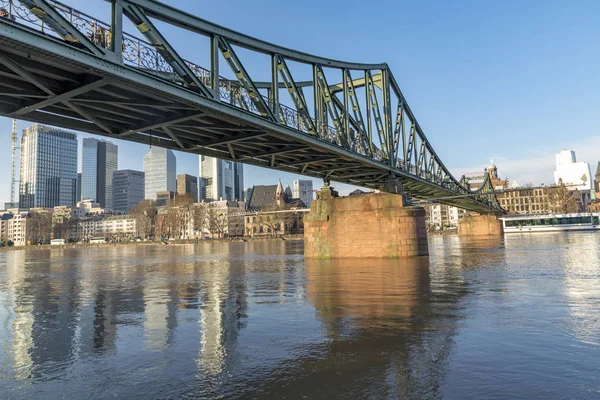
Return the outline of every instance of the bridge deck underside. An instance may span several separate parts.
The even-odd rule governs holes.
[[[203,99],[197,94],[146,72],[122,65],[111,65],[105,60],[94,60],[94,57],[59,41],[24,29],[23,41],[0,34],[0,115],[47,124],[104,136],[216,157],[274,169],[376,189],[388,180],[391,172],[397,177],[407,193],[413,197],[424,199],[451,196],[455,193],[441,186],[343,149],[325,141],[265,120],[257,116],[216,100]],[[468,197],[445,199],[445,203],[480,212],[495,212],[487,206]],[[62,47],[62,51],[51,50]]]

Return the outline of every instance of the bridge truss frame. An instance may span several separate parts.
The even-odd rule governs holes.
[[[499,214],[503,212],[495,196],[490,177],[486,175],[484,184],[475,192],[470,191],[464,180],[456,180],[437,155],[416,119],[388,65],[345,62],[311,55],[279,46],[230,30],[154,0],[111,0],[111,24],[105,23],[54,0],[0,0],[0,7],[9,10],[9,18],[0,18],[0,90],[0,114],[7,116],[153,145],[331,180],[378,189],[390,181],[400,183],[407,195],[419,199],[456,196],[444,202],[474,211]],[[155,20],[207,37],[210,41],[210,68],[206,69],[183,58],[162,34]],[[238,54],[241,50],[253,52],[270,57],[270,81],[254,81]],[[296,80],[289,63],[299,63],[312,68],[312,80]],[[144,39],[127,34],[123,28],[124,17],[131,21]],[[236,78],[227,80],[219,74],[225,69]],[[285,106],[281,91],[290,95]],[[330,83],[332,76],[340,78]]]

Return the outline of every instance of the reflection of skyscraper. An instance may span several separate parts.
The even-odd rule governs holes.
[[[598,275],[598,265],[590,260],[597,260],[600,256],[600,247],[595,236],[588,236],[582,239],[584,243],[570,243],[566,246],[560,246],[564,251],[564,277],[565,293],[568,299],[569,316],[567,320],[574,335],[580,342],[596,345],[600,345],[600,321],[597,308],[598,289],[600,285],[600,279]]]
[[[42,125],[35,124],[24,130],[21,141],[20,180],[19,202],[21,208],[69,206],[75,205],[77,173],[77,134]]]
[[[145,282],[144,287],[144,304],[145,302],[144,314],[145,318],[143,323],[146,346],[150,349],[155,350],[159,350],[164,348],[169,344],[174,330],[177,325],[177,314],[178,310],[177,305],[176,291],[167,286],[169,282],[163,275],[149,277]]]
[[[201,155],[199,158],[199,172],[201,183],[201,193],[204,197],[201,199],[210,201],[225,200],[234,200],[243,198],[243,164]]]
[[[243,269],[243,264],[234,264],[223,260],[205,273],[201,290],[200,341],[200,352],[198,362],[198,366],[205,375],[216,375],[227,369],[226,365],[228,360],[235,359],[234,355],[237,344],[237,338],[240,328],[244,326],[241,320],[245,314],[247,305],[245,279],[236,269],[236,265]]]
[[[167,191],[176,192],[176,158],[172,150],[157,147],[153,147],[150,152],[144,156],[145,190],[145,199],[156,200],[156,192],[163,192]]]
[[[8,341],[3,347],[7,349],[11,348],[12,362],[11,368],[15,371],[15,379],[29,379],[33,365],[33,361],[31,357],[31,350],[33,346],[32,334],[34,322],[33,309],[33,304],[25,300],[29,293],[25,293],[26,289],[26,271],[24,267],[25,252],[11,252],[7,254],[6,272],[7,274],[7,287],[11,293],[9,294],[14,305],[13,311],[14,315],[11,325],[7,323],[0,324],[3,328],[0,337],[4,340],[12,340],[11,346]]]

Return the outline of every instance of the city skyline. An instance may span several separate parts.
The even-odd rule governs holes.
[[[172,0],[170,4],[214,22],[253,36],[313,54],[340,59],[368,62],[386,61],[395,71],[413,111],[438,154],[455,177],[482,170],[491,157],[495,160],[502,176],[520,183],[549,184],[553,181],[554,155],[562,149],[573,149],[581,160],[595,166],[600,156],[600,123],[596,115],[600,102],[592,88],[600,86],[600,77],[596,72],[600,63],[600,55],[589,50],[589,38],[597,35],[599,28],[594,18],[600,11],[600,2],[580,1],[577,11],[563,3],[551,3],[541,6],[513,1],[495,4],[471,3],[468,14],[460,7],[442,3],[433,8],[422,4],[404,4],[401,11],[407,16],[401,24],[385,24],[393,19],[395,5],[383,16],[367,7],[365,19],[345,9],[335,11],[345,23],[319,24],[319,29],[307,30],[300,26],[290,26],[286,19],[269,18],[269,24],[257,24],[250,21],[266,21],[256,3],[238,4],[226,0],[225,4],[236,8],[238,13],[223,15],[221,6]],[[280,178],[287,181],[307,178],[245,165],[245,186],[270,183]],[[142,170],[141,156],[148,151],[148,146],[115,140],[123,155],[120,168]],[[179,173],[197,174],[197,156],[176,151]],[[197,46],[174,30],[166,30],[184,57],[197,53]],[[69,4],[93,15],[103,15],[105,4],[80,0],[68,0]],[[10,177],[0,175],[0,204],[10,200]],[[10,139],[11,119],[0,117],[0,134],[7,144]],[[405,37],[403,51],[396,54],[389,52],[390,37]],[[10,170],[10,146],[0,146],[0,167]],[[366,24],[366,28],[357,36],[352,24]],[[561,98],[560,117],[556,118],[556,98]],[[349,35],[354,35],[353,46],[346,46]],[[19,120],[19,132],[29,124]],[[276,12],[286,15],[288,5]],[[315,188],[320,187],[321,181],[313,178]],[[342,194],[346,192],[341,184],[336,186]],[[306,5],[323,6],[311,0]],[[386,60],[380,60],[376,54],[385,54]],[[381,31],[381,26],[388,26],[389,32]],[[385,41],[380,36],[387,33]]]
[[[573,146],[532,152],[534,156],[521,159],[515,159],[498,156],[481,160],[481,166],[474,165],[457,168],[450,168],[451,172],[459,179],[461,175],[483,171],[492,158],[498,166],[503,179],[515,180],[521,185],[531,184],[536,185],[544,184],[549,185],[554,183],[554,172],[556,168],[556,154],[566,150],[573,150],[577,155],[577,160],[585,162],[593,166],[597,164],[600,160],[596,154],[600,154],[600,136],[593,136],[581,143]],[[75,131],[65,130],[77,135],[78,148],[77,155],[77,173],[83,173],[84,140],[90,138],[97,142],[109,142],[119,148],[118,160],[118,170],[127,170],[144,171],[143,162],[144,155],[148,153],[152,147],[146,145],[117,140]],[[267,185],[280,179],[291,184],[296,180],[312,180],[314,191],[322,186],[322,180],[310,177],[244,164],[244,190],[255,185]],[[199,155],[172,150],[177,159],[176,175],[185,174],[201,177],[198,169],[199,163]],[[10,200],[10,174],[0,175],[0,207]],[[34,124],[23,121],[17,120],[18,141],[20,144],[23,131]],[[333,182],[337,190],[344,195],[349,193],[357,187]],[[9,172],[11,167],[10,159],[0,158],[0,165],[5,164]],[[20,160],[20,149],[17,153],[17,166],[16,177],[19,178]],[[0,117],[0,125],[3,120],[13,121],[6,118]],[[127,147],[125,151],[120,151],[123,146]],[[84,190],[82,185],[82,197],[84,197]],[[6,136],[10,140],[10,131]]]

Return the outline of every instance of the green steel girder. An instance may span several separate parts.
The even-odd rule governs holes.
[[[130,4],[127,0],[118,0],[122,7],[122,11],[131,21],[145,38],[153,45],[156,50],[173,69],[173,70],[186,84],[190,88],[198,92],[207,97],[212,98],[213,94],[192,71],[184,61],[145,14],[144,11],[134,4]]]

